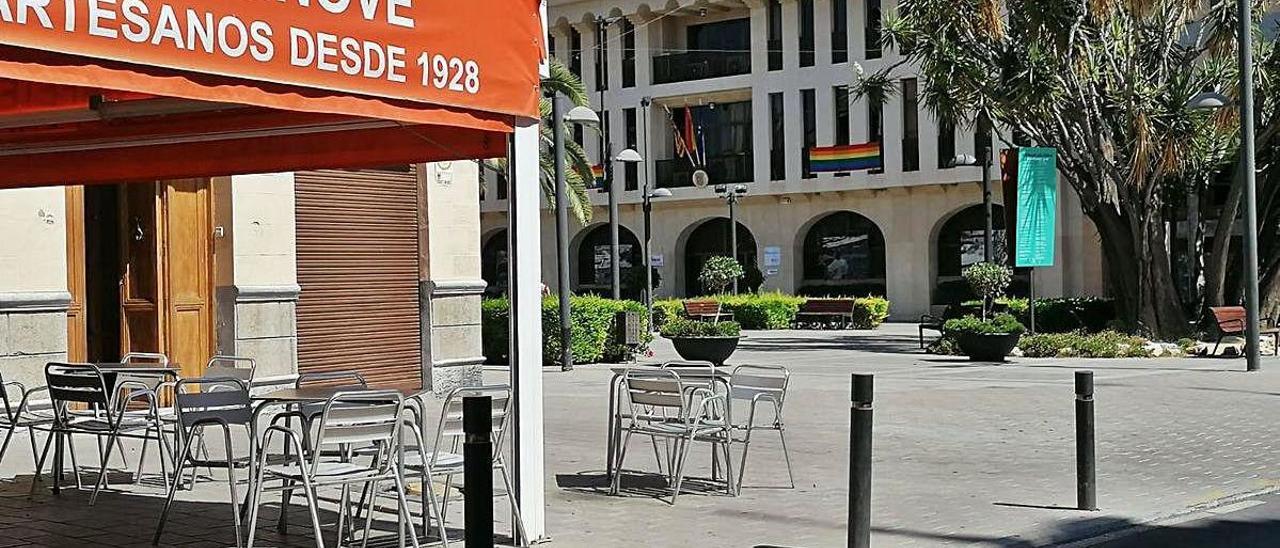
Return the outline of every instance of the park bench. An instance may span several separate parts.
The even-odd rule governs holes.
[[[930,313],[921,316],[919,322],[918,328],[919,332],[919,343],[921,349],[925,348],[924,333],[925,330],[930,330],[942,333],[944,325],[947,319],[947,312],[950,305],[930,305]]]
[[[734,317],[732,312],[724,312],[719,302],[715,300],[706,299],[708,300],[690,300],[682,302],[685,316],[691,320],[704,321],[710,320],[714,323],[726,318],[731,321]]]
[[[797,312],[795,321],[797,325],[808,325],[812,327],[845,327],[853,323],[855,299],[809,299],[802,304]]]
[[[1227,307],[1209,307],[1217,328],[1218,336],[1214,346],[1213,355],[1217,355],[1222,340],[1228,336],[1244,336],[1246,328],[1246,312],[1244,307],[1234,306]],[[1260,327],[1260,337],[1269,336],[1273,338],[1273,354],[1280,355],[1280,330],[1272,322],[1265,319]]]

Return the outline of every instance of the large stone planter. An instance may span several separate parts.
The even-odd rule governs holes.
[[[1004,362],[1009,354],[1017,345],[1020,339],[1020,334],[991,334],[963,333],[958,336],[957,341],[961,351],[973,361],[996,362]]]
[[[717,366],[722,366],[727,359],[736,351],[740,337],[670,337],[674,347],[678,354],[686,360],[711,362]]]

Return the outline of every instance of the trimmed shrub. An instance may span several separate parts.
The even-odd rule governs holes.
[[[974,316],[969,316],[948,320],[944,325],[943,332],[948,335],[956,335],[964,333],[987,334],[1020,334],[1025,332],[1025,328],[1012,314],[997,314],[989,320],[983,320]]]
[[[1036,332],[1041,333],[1067,333],[1081,330],[1092,333],[1103,331],[1116,319],[1116,311],[1114,301],[1107,299],[1088,297],[1086,298],[1056,298],[1036,300]],[[1030,324],[1027,299],[1016,298],[1000,300],[1008,305],[1009,311],[1025,324]]]
[[[1152,357],[1151,351],[1145,346],[1148,341],[1144,338],[1113,331],[1103,331],[1094,334],[1079,332],[1040,334],[1023,336],[1019,345],[1025,357],[1052,357],[1115,358],[1141,358]]]
[[[706,260],[699,275],[698,280],[704,289],[714,293],[721,293],[733,282],[744,277],[745,271],[742,266],[735,258],[724,256],[713,256]]]
[[[889,317],[890,303],[886,298],[873,296],[855,299],[853,323],[852,328],[865,330],[878,328]]]
[[[678,318],[664,325],[661,332],[662,336],[668,338],[678,337],[685,338],[712,337],[739,337],[741,328],[739,323],[734,321],[708,322]]]
[[[646,325],[644,304],[633,301],[616,301],[593,296],[573,296],[571,300],[571,352],[575,363],[619,362],[628,361],[634,351],[643,351],[652,337]],[[508,364],[510,302],[506,298],[486,299],[482,304],[482,348],[489,364]],[[544,364],[553,365],[558,363],[561,350],[559,335],[559,307],[557,297],[545,297],[542,302],[543,356]],[[622,311],[638,312],[641,323],[642,347],[632,350],[614,339],[616,314]]]
[[[788,329],[794,321],[801,304],[805,302],[804,298],[787,295],[777,292],[770,293],[731,295],[722,295],[715,297],[725,311],[732,312],[735,319],[743,329],[756,330],[773,329]]]
[[[662,299],[653,301],[654,316],[654,320],[656,327],[660,328],[668,322],[683,316],[683,301],[676,299]]]

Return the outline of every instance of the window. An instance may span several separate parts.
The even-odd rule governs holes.
[[[800,90],[802,102],[803,146],[801,153],[803,165],[802,176],[807,179],[817,177],[809,170],[808,155],[808,149],[816,145],[816,115],[815,92],[812,88]]]
[[[578,124],[573,124],[573,139],[576,144],[580,147],[585,146],[585,129],[582,125]]]
[[[623,110],[624,118],[624,130],[626,142],[626,148],[630,148],[638,151],[637,120],[636,108],[627,108]],[[625,189],[629,191],[638,189],[638,164],[633,162],[628,162],[624,164],[624,179]]]
[[[834,105],[833,103],[834,121],[835,125],[834,130],[834,145],[846,145],[850,144],[850,133],[849,90],[848,86],[841,85],[833,87]],[[849,176],[848,172],[835,173],[839,177]]]
[[[704,169],[715,184],[748,183],[755,181],[752,144],[753,128],[752,101],[740,101],[725,103],[709,103],[704,105],[674,108],[671,112],[675,128],[684,128],[686,116],[693,116],[692,125],[697,128],[696,147],[699,157],[706,162],[698,167]],[[660,188],[674,188],[691,186],[694,168],[690,161],[676,147],[673,139],[669,159],[656,160],[653,182]]]
[[[569,61],[569,68],[572,73],[580,77],[582,74],[582,43],[581,34],[577,29],[571,28],[569,31],[570,44]]]
[[[902,171],[911,172],[919,170],[919,138],[918,93],[917,78],[906,78],[901,81],[903,134],[902,145]]]
[[[954,159],[956,155],[956,128],[953,122],[941,120],[938,123],[937,147],[938,151],[938,169],[948,169],[954,167]]]
[[[555,57],[556,55],[556,43],[554,35],[548,32],[547,39],[547,46],[548,52],[550,56]]]
[[[781,181],[786,179],[786,169],[784,109],[783,93],[769,93],[770,127],[770,180],[775,181]]]
[[[782,25],[782,12],[780,0],[769,0],[767,14],[767,41],[766,45],[768,50],[768,70],[773,71],[781,70],[783,66]]]
[[[870,141],[881,144],[881,150],[883,150],[883,130],[884,126],[882,98],[873,95],[868,97],[868,133]],[[883,168],[880,169],[870,170],[869,173],[883,173]]]
[[[886,254],[884,236],[876,224],[862,215],[849,211],[840,211],[829,215],[817,221],[805,236],[803,251],[803,285],[800,294],[856,296],[885,294]]]
[[[801,67],[809,67],[815,65],[815,51],[814,24],[815,9],[813,0],[799,0],[799,6],[800,12],[799,17],[800,21],[799,44],[799,63]]]
[[[844,63],[848,61],[848,0],[831,0],[832,12],[831,16],[832,22],[831,42],[832,46],[831,55],[832,64]]]
[[[991,158],[992,132],[992,128],[990,120],[985,114],[979,114],[975,123],[974,142],[974,156],[981,162],[987,158]]]
[[[609,70],[608,59],[608,26],[602,19],[598,24],[595,72],[596,90],[608,90],[608,74]]]
[[[882,17],[881,0],[866,0],[865,49],[865,59],[879,59],[882,55]]]
[[[622,87],[627,88],[634,87],[636,75],[635,71],[636,55],[635,33],[636,31],[634,24],[628,19],[622,19]]]

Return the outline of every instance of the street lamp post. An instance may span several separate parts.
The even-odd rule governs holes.
[[[990,147],[988,146],[977,152],[983,156],[979,159],[967,154],[956,155],[952,162],[954,166],[980,166],[982,170],[982,183],[984,218],[985,223],[984,230],[984,245],[983,256],[985,262],[992,262],[994,250],[993,225],[993,210],[992,195],[990,185],[990,173],[992,162]]]
[[[643,293],[647,311],[650,329],[652,329],[653,323],[653,281],[651,259],[651,242],[652,224],[651,220],[652,210],[652,202],[654,198],[662,198],[672,196],[671,190],[665,188],[651,189],[650,184],[646,181],[643,203],[644,228],[644,240],[643,245],[645,272],[645,281],[646,285]]]
[[[1260,367],[1259,298],[1257,232],[1256,179],[1255,168],[1254,102],[1252,45],[1252,20],[1251,3],[1247,0],[1237,0],[1240,88],[1241,148],[1241,160],[1244,180],[1245,215],[1244,254],[1247,350],[1247,371],[1258,371]]]
[[[736,262],[738,259],[736,205],[741,197],[746,195],[749,190],[747,186],[743,184],[737,184],[731,191],[724,185],[717,185],[715,189],[716,193],[722,195],[728,204],[729,214],[730,236],[730,249],[731,255]],[[739,282],[738,278],[734,278],[732,287],[733,295],[739,294]]]
[[[619,197],[613,175],[612,163],[607,160],[612,154],[612,146],[607,124],[602,124],[600,157],[603,161],[608,194],[611,274],[611,297],[616,300],[621,300],[621,287],[619,221]],[[607,26],[621,19],[617,17],[613,18],[597,17],[596,66],[596,80],[599,96],[600,111],[607,117],[606,100],[605,91],[607,87],[608,74],[602,72],[606,62],[605,42],[607,38]]]
[[[561,345],[561,366],[563,371],[573,370],[573,362],[571,350],[571,321],[568,238],[568,204],[565,163],[564,122],[582,125],[593,125],[599,122],[598,116],[591,109],[579,106],[572,109],[562,117],[560,113],[560,99],[557,93],[551,97],[553,126],[555,188],[556,198],[556,238],[557,247],[559,319],[559,334]]]
[[[613,181],[610,181],[610,220],[612,237],[611,266],[613,278],[613,297],[616,301],[621,298],[620,254],[618,236],[619,230],[617,208],[617,195],[614,191]],[[628,148],[621,151],[614,160],[626,164],[638,164],[644,161],[643,157],[634,149]],[[644,264],[648,265],[646,260]]]

